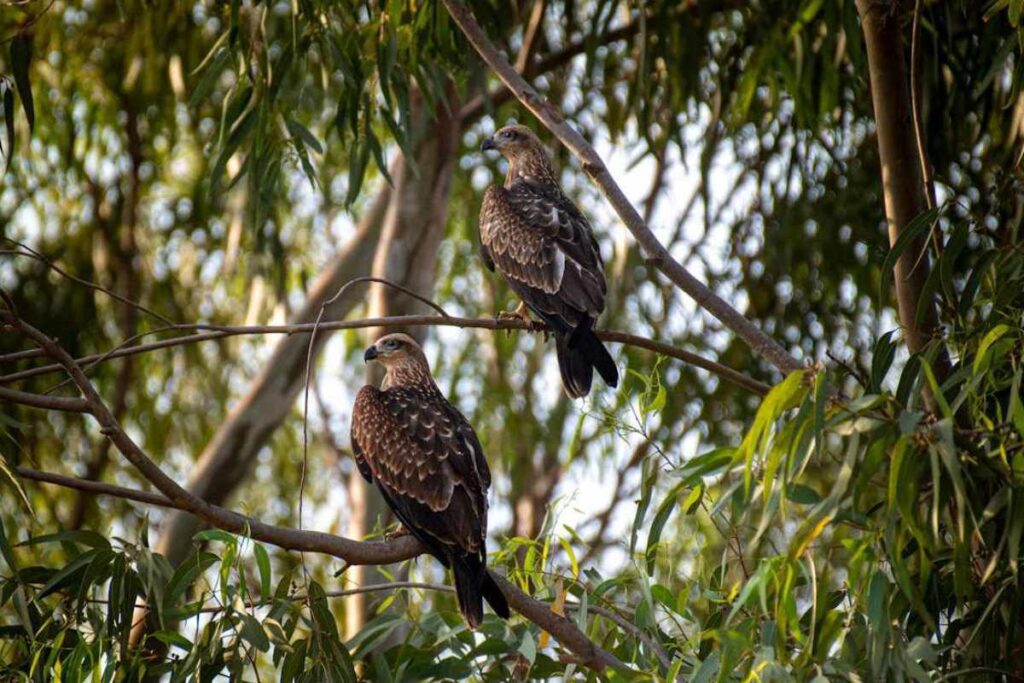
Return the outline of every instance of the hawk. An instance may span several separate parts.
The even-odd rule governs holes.
[[[498,150],[509,162],[504,186],[493,185],[485,191],[479,222],[482,255],[488,268],[501,274],[523,302],[511,316],[529,319],[523,305],[542,319],[553,331],[563,386],[570,397],[579,398],[589,393],[595,368],[608,385],[617,387],[618,373],[614,360],[592,329],[595,319],[605,308],[606,283],[599,248],[588,221],[560,189],[546,150],[533,132],[524,126],[510,125],[501,129],[483,143],[482,150]]]
[[[404,528],[421,542],[433,556],[453,572],[459,607],[471,630],[479,626],[483,618],[482,599],[486,599],[496,613],[503,618],[510,617],[506,599],[486,570],[487,495],[491,476],[480,442],[466,418],[445,398],[434,381],[422,349],[416,341],[405,334],[389,334],[364,351],[364,361],[379,361],[387,371],[380,389],[367,385],[357,393],[352,416],[351,440],[358,469],[367,482],[374,483]]]

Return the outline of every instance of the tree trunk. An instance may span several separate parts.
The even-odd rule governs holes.
[[[393,177],[395,187],[373,263],[373,275],[402,285],[429,298],[435,289],[438,252],[446,224],[448,199],[460,131],[460,120],[450,112],[458,111],[458,103],[450,102],[448,108],[440,107],[436,119],[429,120],[430,113],[415,98],[414,115],[418,120],[415,152],[416,170],[400,159]],[[386,519],[389,512],[381,497],[359,476],[353,473],[348,484],[350,517],[347,535],[352,538],[363,538],[374,526],[378,519]],[[398,291],[375,283],[371,288],[368,317],[389,316],[430,312],[425,305]],[[361,594],[345,598],[346,636],[350,637],[361,629],[367,618],[367,595]],[[347,569],[346,576],[350,585],[361,586],[389,580],[375,568],[358,566]],[[378,367],[369,366],[366,373],[367,383],[378,384],[383,377]],[[368,329],[365,338],[367,346],[388,330]],[[405,330],[420,341],[425,337],[426,327]]]
[[[925,211],[926,204],[914,134],[909,83],[906,73],[904,48],[901,32],[898,0],[856,0],[867,47],[867,53],[880,159],[886,216],[888,221],[890,242],[892,246],[911,221]],[[901,255],[894,268],[895,287],[899,316],[909,350],[913,353],[921,352],[938,333],[937,311],[933,300],[926,304],[920,321],[917,312],[930,268],[925,238],[917,238]],[[943,346],[935,362],[935,373],[940,379],[949,373],[949,357]],[[924,393],[930,409],[934,409],[934,400],[929,392]]]

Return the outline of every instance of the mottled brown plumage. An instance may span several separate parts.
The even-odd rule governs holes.
[[[501,273],[531,311],[545,321],[553,329],[563,385],[570,396],[579,397],[589,393],[595,368],[610,386],[617,386],[618,374],[614,361],[592,330],[595,319],[605,308],[606,284],[600,252],[588,221],[560,188],[545,149],[533,132],[524,126],[512,125],[501,129],[484,143],[484,149],[496,149],[508,160],[509,166],[504,185],[488,187],[484,196],[479,223],[482,252],[488,267]]]
[[[472,629],[482,622],[482,597],[505,619],[510,614],[505,599],[486,571],[487,492],[490,484],[490,474],[480,441],[463,415],[445,399],[432,377],[425,356],[416,341],[404,334],[392,334],[381,338],[364,353],[365,361],[378,360],[387,369],[381,389],[366,385],[358,392],[353,410],[351,438],[358,470],[368,482],[374,483],[405,528],[423,543],[432,554],[453,571],[460,608]]]

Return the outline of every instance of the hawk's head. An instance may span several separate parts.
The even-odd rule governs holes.
[[[394,333],[380,338],[364,352],[365,362],[376,361],[384,366],[386,374],[381,388],[386,388],[401,385],[411,385],[432,384],[433,382],[428,363],[422,349],[416,340],[406,334]]]
[[[383,336],[364,352],[364,361],[368,362],[374,360],[379,362],[386,367],[400,362],[421,361],[426,364],[424,353],[415,339],[405,334],[397,333]]]
[[[509,161],[509,182],[521,176],[527,180],[554,182],[554,176],[546,149],[534,132],[525,126],[516,124],[506,126],[496,131],[494,135],[483,142],[482,151],[496,150]]]
[[[494,135],[483,142],[482,151],[494,150],[498,151],[510,161],[519,156],[543,150],[543,145],[533,132],[525,126],[516,124],[506,126],[498,130]]]

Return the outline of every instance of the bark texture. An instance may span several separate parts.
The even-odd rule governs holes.
[[[912,220],[925,211],[927,207],[915,139],[910,90],[905,63],[905,53],[900,24],[900,3],[896,0],[856,0],[865,38],[881,168],[885,208],[891,246]],[[935,302],[926,303],[920,321],[917,312],[930,268],[925,238],[918,238],[902,254],[894,267],[895,289],[900,320],[908,347],[914,353],[922,351],[939,331]],[[948,375],[948,356],[943,349],[935,365],[938,376]]]

